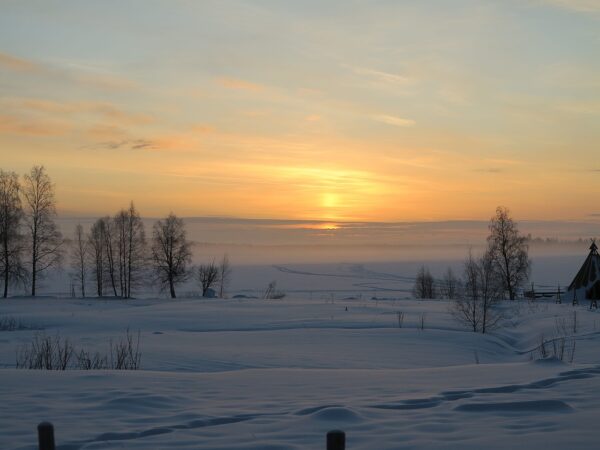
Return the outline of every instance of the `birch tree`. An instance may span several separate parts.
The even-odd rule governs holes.
[[[43,166],[35,166],[24,176],[23,193],[25,208],[25,221],[28,233],[29,247],[29,263],[31,290],[31,295],[35,297],[38,281],[49,268],[60,266],[62,259],[62,250],[63,238],[55,222],[56,212],[55,204],[54,185]]]
[[[104,240],[103,240],[105,256],[105,266],[106,274],[105,276],[109,283],[114,296],[118,296],[117,288],[116,259],[116,251],[115,247],[116,237],[116,233],[114,223],[110,217],[107,216],[101,219],[104,233]]]
[[[510,300],[514,300],[518,291],[526,282],[530,274],[531,262],[528,256],[528,248],[527,237],[520,235],[516,224],[509,214],[509,210],[503,207],[496,208],[496,215],[491,219],[489,227],[490,233],[487,239],[490,253],[494,263],[494,268],[502,280],[504,290]]]
[[[435,299],[436,297],[435,281],[428,268],[423,265],[419,270],[416,277],[415,282],[413,289],[413,295],[418,299]]]
[[[219,276],[218,280],[219,286],[219,298],[224,298],[227,287],[230,281],[232,271],[230,262],[227,254],[225,254],[222,259],[219,265]]]
[[[84,299],[86,295],[86,283],[88,279],[88,269],[90,248],[90,244],[84,233],[83,227],[81,224],[77,224],[75,231],[71,249],[71,265],[74,275],[74,279],[79,285],[81,295]]]
[[[146,243],[145,232],[142,220],[132,201],[129,208],[121,210],[113,219],[113,223],[114,233],[113,237],[115,245],[118,274],[118,284],[121,298],[130,298],[132,294],[132,290],[140,284],[146,260]]]
[[[470,251],[464,265],[464,288],[463,295],[458,297],[453,303],[451,311],[455,318],[474,332],[480,332],[485,333],[497,325],[502,317],[494,308],[497,302],[501,298],[502,284],[494,267],[494,261],[492,253],[487,250],[483,256],[477,259],[473,257]]]
[[[202,291],[202,296],[206,297],[209,289],[214,285],[219,282],[220,267],[216,265],[214,261],[210,262],[212,263],[202,264],[198,267],[197,273],[197,277],[201,287]]]
[[[175,286],[179,283],[186,280],[189,274],[188,268],[191,263],[191,244],[187,239],[183,220],[171,213],[168,217],[155,223],[153,230],[151,250],[151,258],[154,272],[158,283],[162,289],[169,289],[171,298],[176,298]]]
[[[0,170],[0,276],[2,281],[3,293],[4,298],[8,297],[9,286],[25,281],[27,273],[23,263],[24,239],[21,229],[23,214],[20,196],[20,185],[17,173]]]
[[[89,247],[88,260],[93,273],[96,289],[97,296],[102,297],[104,293],[103,287],[104,288],[106,268],[105,243],[105,224],[103,219],[98,219],[92,226],[87,238]]]

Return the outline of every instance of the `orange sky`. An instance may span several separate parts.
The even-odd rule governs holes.
[[[307,2],[301,6],[293,2],[139,3],[136,7],[108,1],[104,6],[60,3],[51,8],[15,2],[3,6],[0,28],[0,146],[1,168],[24,173],[34,164],[44,164],[55,181],[60,212],[72,214],[107,214],[133,200],[144,214],[157,216],[173,211],[177,214],[331,220],[434,220],[490,217],[497,205],[506,205],[524,219],[587,219],[600,212],[600,59],[600,4],[592,0],[570,1],[475,2],[457,1],[451,9],[443,2],[367,3]]]

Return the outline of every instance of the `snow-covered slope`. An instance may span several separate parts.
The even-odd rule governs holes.
[[[86,300],[21,298],[0,302],[0,317],[12,317],[51,336],[59,333],[78,347],[103,351],[128,328],[141,335],[142,371],[81,371],[51,372],[14,369],[16,348],[32,339],[37,330],[0,331],[0,448],[35,449],[35,425],[44,419],[55,423],[59,449],[173,448],[208,449],[291,449],[324,448],[324,433],[333,427],[347,430],[349,449],[472,448],[593,448],[596,442],[595,417],[600,410],[600,315],[581,306],[574,309],[569,305],[510,303],[501,306],[506,317],[501,328],[485,335],[468,332],[450,316],[448,301],[311,300],[294,298],[274,301],[242,299],[216,300]],[[544,340],[566,336],[566,360],[570,360],[573,340],[577,343],[572,364],[551,359],[540,360],[536,347]],[[401,329],[398,325],[398,311],[405,314]]]

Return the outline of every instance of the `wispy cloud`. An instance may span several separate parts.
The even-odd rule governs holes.
[[[505,166],[516,166],[522,164],[522,161],[514,159],[503,158],[485,158],[485,161],[490,164],[494,165]]]
[[[157,148],[154,142],[146,139],[126,139],[119,141],[108,141],[102,142],[88,146],[82,147],[85,149],[98,150],[105,149],[109,150],[124,149],[136,150],[151,149]]]
[[[414,84],[414,80],[408,77],[403,76],[398,74],[381,71],[367,68],[359,67],[351,67],[351,69],[355,74],[369,77],[380,82],[392,84],[405,86],[409,85]]]
[[[565,9],[582,12],[600,13],[600,0],[539,0],[542,2],[550,5],[559,7]]]
[[[133,81],[124,77],[104,71],[96,70],[84,70],[73,68],[73,63],[67,66],[34,61],[5,53],[0,52],[0,67],[15,72],[27,72],[42,77],[104,90],[113,91],[131,90],[137,88],[137,84]]]
[[[256,92],[265,89],[261,85],[244,80],[234,78],[224,77],[220,77],[215,80],[220,85],[228,89],[241,90],[252,91]]]
[[[0,134],[28,135],[31,136],[56,136],[66,134],[70,129],[69,125],[63,122],[52,120],[39,120],[9,115],[0,115]]]
[[[26,71],[35,71],[38,67],[38,65],[30,61],[16,57],[15,56],[0,52],[0,67],[14,71],[19,71],[17,72]]]
[[[73,75],[73,78],[77,83],[98,88],[103,90],[118,91],[126,91],[138,88],[136,83],[129,79],[111,74],[103,74],[79,73]]]
[[[416,121],[411,119],[402,118],[394,116],[388,115],[375,115],[370,118],[376,121],[384,123],[390,125],[401,127],[412,127],[416,125]]]
[[[491,167],[487,168],[482,168],[474,169],[475,172],[489,173],[493,174],[506,172],[505,171],[505,169],[496,167]]]
[[[73,102],[61,102],[40,98],[18,98],[16,99],[7,99],[2,102],[14,110],[26,111],[27,113],[44,114],[56,116],[60,114],[65,115],[78,115],[84,113],[96,115],[101,117],[106,120],[123,125],[141,125],[155,123],[155,118],[147,114],[139,113],[134,113],[126,111],[114,104],[109,102],[93,102],[89,101]]]

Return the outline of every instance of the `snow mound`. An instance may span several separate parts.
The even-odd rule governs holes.
[[[351,423],[358,422],[362,421],[362,417],[351,409],[344,407],[326,407],[321,409],[310,415],[311,419],[318,421],[332,422]]]

